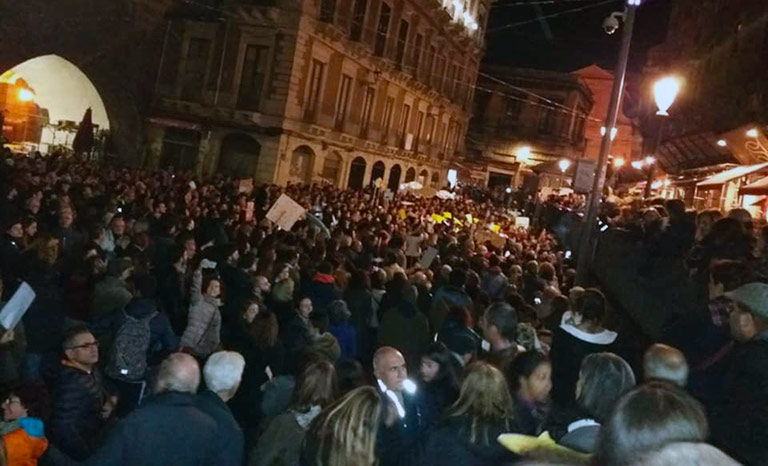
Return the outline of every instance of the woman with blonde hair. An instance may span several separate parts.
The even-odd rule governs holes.
[[[504,433],[521,432],[514,417],[514,402],[508,388],[507,380],[502,372],[486,362],[480,361],[472,364],[467,368],[458,399],[447,411],[445,419],[425,442],[421,464],[439,466],[466,465],[494,465],[517,460],[516,456],[497,443],[498,436]]]
[[[367,386],[355,389],[327,408],[314,420],[307,433],[301,456],[301,466],[373,466],[377,464],[376,448],[378,429],[381,421],[382,401],[375,388]]]

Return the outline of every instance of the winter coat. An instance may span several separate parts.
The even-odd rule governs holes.
[[[116,425],[103,446],[83,464],[90,466],[108,465],[113,466],[128,466],[205,465],[216,466],[226,463],[227,452],[220,451],[219,430],[216,421],[197,407],[194,395],[180,392],[165,392],[150,398]]]
[[[325,359],[333,363],[335,363],[341,356],[341,349],[338,342],[331,332],[326,332],[313,339],[313,340],[309,347],[310,353],[321,359]]]
[[[401,394],[402,406],[405,412],[405,417],[400,419],[389,427],[383,424],[379,428],[379,436],[377,440],[379,447],[380,466],[403,466],[407,460],[412,459],[418,451],[419,443],[429,427],[425,418],[425,401],[422,395],[417,392],[413,394],[403,391]],[[388,396],[380,392],[382,399],[387,400]]]
[[[357,338],[356,329],[348,322],[338,322],[336,323],[331,323],[329,329],[330,332],[337,340],[341,350],[341,355],[343,358],[354,359],[357,357]]]
[[[558,442],[558,444],[577,452],[589,454],[594,453],[599,436],[601,425],[590,419],[581,419],[571,423],[568,427],[567,432]]]
[[[90,374],[79,369],[67,366],[61,365],[53,388],[50,438],[52,443],[74,460],[84,460],[98,447],[103,433],[104,421],[101,415],[101,411],[107,396],[102,377],[96,369]]]
[[[341,298],[341,293],[332,275],[323,274],[317,273],[312,280],[304,284],[301,289],[303,293],[311,299],[315,311],[325,310],[329,304],[333,301]]]
[[[0,241],[0,270],[2,273],[2,279],[8,299],[16,289],[20,283],[19,278],[21,274],[21,261],[22,259],[20,242],[6,233]],[[0,295],[0,299],[4,298]]]
[[[257,440],[256,445],[249,455],[247,466],[298,466],[300,462],[301,446],[304,440],[306,432],[312,421],[321,411],[321,406],[313,406],[303,410],[288,409],[288,411],[277,416],[269,422],[265,432]]]
[[[92,329],[97,336],[107,331],[112,336],[116,335],[127,319],[126,315],[138,320],[145,319],[153,313],[158,313],[149,321],[150,337],[149,347],[147,353],[147,361],[150,366],[159,364],[168,355],[178,350],[179,346],[179,339],[174,333],[167,315],[158,311],[155,299],[134,299],[125,306],[124,311],[114,313],[103,317],[100,321],[93,325]]]
[[[386,300],[388,304],[383,314],[378,336],[379,347],[384,346],[392,346],[399,350],[405,358],[410,373],[416,373],[421,363],[421,358],[430,343],[429,325],[426,316],[419,312],[414,304],[404,299]]]
[[[244,439],[243,432],[233,416],[231,410],[223,400],[215,393],[209,390],[205,390],[197,396],[196,400],[198,408],[213,419],[217,425],[218,431],[216,439],[218,441],[220,454],[218,466],[242,466],[244,455]]]
[[[712,407],[709,411],[713,442],[735,458],[745,464],[754,465],[765,465],[768,460],[768,334],[745,343],[737,344],[730,365],[731,372],[728,377],[725,400],[721,404]]]
[[[40,457],[44,454],[48,447],[48,441],[44,436],[43,422],[39,419],[31,417],[26,417],[18,420],[18,428],[10,431],[2,435],[1,443],[5,454],[5,461],[4,465],[11,466],[36,466]]]
[[[442,324],[450,308],[455,306],[465,308],[471,311],[473,304],[472,299],[463,289],[451,286],[444,286],[437,291],[434,295],[429,315],[429,322],[432,329],[436,331],[441,328]]]
[[[469,441],[470,436],[469,432],[471,421],[465,416],[447,417],[425,440],[422,451],[422,459],[419,464],[425,466],[492,466],[503,465],[514,462],[518,459],[516,455],[498,443],[496,439],[500,434],[518,431],[515,424],[511,419],[507,422],[498,421],[488,427],[487,439],[478,439],[474,442]]]
[[[117,277],[107,276],[94,286],[91,319],[95,321],[107,315],[123,309],[130,302],[133,297],[126,284],[123,280]]]
[[[60,276],[58,271],[54,266],[35,258],[29,264],[28,271],[25,275],[25,279],[35,292],[36,297],[23,317],[28,346],[27,353],[53,353],[59,351],[64,334],[65,322],[65,315],[62,307],[63,295],[60,283]]]
[[[582,361],[588,355],[600,352],[615,352],[617,334],[608,330],[595,334],[590,334],[582,331],[567,322],[570,317],[570,312],[566,312],[563,322],[554,334],[550,354],[552,365],[552,400],[560,406],[571,406],[575,398],[575,390]]]
[[[220,303],[218,299],[207,296],[201,294],[202,272],[198,270],[194,273],[189,313],[187,326],[182,336],[180,344],[182,348],[189,348],[194,355],[201,358],[205,358],[220,347],[221,323],[221,315],[219,309]]]

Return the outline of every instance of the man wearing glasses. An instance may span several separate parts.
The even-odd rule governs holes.
[[[99,446],[106,420],[112,413],[116,400],[107,395],[101,374],[95,369],[99,359],[98,342],[86,326],[77,326],[68,330],[64,338],[61,364],[53,388],[53,409],[51,421],[51,440],[60,450],[75,460],[84,460]]]

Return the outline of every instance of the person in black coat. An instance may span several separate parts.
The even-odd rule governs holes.
[[[53,398],[50,437],[51,442],[72,459],[81,461],[87,458],[99,446],[106,420],[110,416],[116,400],[108,396],[102,377],[96,367],[99,359],[98,342],[84,325],[69,330],[64,340],[63,351],[65,357],[62,361],[53,388]]]
[[[175,353],[162,363],[159,370],[153,397],[117,424],[102,447],[83,464],[90,466],[104,465],[119,466],[140,465],[147,466],[186,465],[205,465],[215,466],[226,463],[227,452],[220,451],[219,428],[216,421],[199,408],[195,394],[200,382],[200,373],[197,361],[191,355]]]
[[[8,300],[20,283],[19,279],[21,272],[21,241],[23,237],[23,230],[21,221],[17,219],[11,219],[6,224],[5,233],[0,241],[0,272],[2,272],[2,279],[5,286],[5,296],[0,296],[0,300]]]
[[[422,357],[419,376],[422,395],[425,401],[424,419],[425,425],[435,425],[442,416],[445,410],[455,402],[458,397],[460,385],[461,372],[463,368],[459,356],[453,353],[441,342],[436,342],[431,345]]]
[[[578,299],[575,312],[566,312],[559,327],[555,331],[551,347],[550,356],[552,363],[552,396],[553,402],[562,408],[572,406],[575,398],[575,390],[582,361],[587,355],[602,352],[615,352],[617,333],[606,329],[602,326],[606,316],[606,299],[598,289],[588,289]]]
[[[505,376],[495,367],[485,362],[477,362],[470,365],[463,381],[459,398],[449,411],[444,419],[422,444],[418,454],[419,460],[417,464],[425,466],[493,466],[515,461],[519,458],[496,441],[499,434],[520,432],[514,417],[514,404],[508,388]]]
[[[203,370],[205,383],[207,388],[197,396],[197,406],[215,421],[218,428],[217,439],[219,443],[220,459],[218,466],[242,466],[244,454],[244,439],[243,432],[233,416],[231,410],[226,404],[236,393],[241,380],[245,363],[243,356],[238,353],[229,351],[220,351],[211,355],[206,362]]]

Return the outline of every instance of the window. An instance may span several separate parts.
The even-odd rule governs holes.
[[[463,80],[463,71],[459,65],[455,65],[455,72],[452,93],[454,101],[458,103],[461,99],[461,93],[462,95],[464,85]]]
[[[435,117],[432,115],[428,115],[426,121],[426,125],[424,139],[428,145],[432,142],[435,125]]]
[[[413,70],[412,74],[418,78],[421,61],[422,52],[424,37],[422,34],[417,34],[415,40],[413,50]]]
[[[395,97],[387,97],[385,103],[382,123],[384,140],[388,135],[389,131],[391,127],[391,124],[394,106]]]
[[[169,127],[165,129],[161,150],[160,167],[165,168],[172,166],[178,170],[192,170],[197,166],[199,151],[200,140],[201,136],[199,132],[188,130]]]
[[[418,151],[418,145],[422,135],[424,120],[425,113],[420,110],[417,114],[416,131],[415,136],[414,147],[413,145],[414,151]]]
[[[395,61],[398,67],[398,69],[402,69],[406,48],[408,35],[409,25],[407,21],[401,19],[398,36]]]
[[[385,52],[388,33],[389,25],[391,17],[391,8],[386,3],[382,3],[381,6],[374,47],[374,54],[377,56],[382,56]]]
[[[323,77],[325,70],[325,64],[317,60],[312,60],[310,79],[306,104],[306,119],[313,121],[315,120],[319,104],[319,99]]]
[[[407,104],[404,104],[401,116],[399,135],[401,140],[399,146],[404,147],[407,134],[409,120],[410,116],[411,106]]]
[[[458,65],[452,64],[443,81],[442,89],[442,93],[450,98],[450,95],[452,95],[455,83],[457,71],[458,71]]]
[[[435,46],[430,46],[428,50],[425,62],[425,70],[423,74],[424,77],[423,82],[426,84],[430,84],[432,81],[433,69],[434,61],[436,53],[436,49]]]
[[[321,0],[320,9],[320,15],[319,19],[324,22],[333,23],[335,18],[336,4],[336,0]]]
[[[443,75],[445,70],[446,58],[443,56],[438,56],[435,71],[433,75],[432,87],[438,91],[441,89],[444,76]]]
[[[356,0],[354,4],[353,9],[350,31],[350,40],[358,41],[361,39],[364,26],[365,18],[367,7],[367,0]]]
[[[211,45],[211,40],[203,38],[193,38],[189,41],[183,73],[182,86],[182,99],[189,100],[201,100],[203,87],[207,73],[208,63]]]
[[[554,103],[547,103],[546,106],[542,107],[539,115],[538,130],[540,134],[551,135],[555,134],[559,123],[561,114],[555,106],[557,103],[561,103],[553,99]]]
[[[573,139],[577,142],[581,142],[584,137],[585,123],[585,113],[583,107],[577,107],[576,111],[579,113],[576,116],[574,131],[572,139]]]
[[[238,98],[237,107],[246,110],[258,110],[261,97],[263,91],[267,66],[269,48],[262,46],[248,45],[245,52]]]
[[[339,94],[337,99],[335,113],[336,116],[335,121],[335,128],[338,130],[343,130],[348,108],[349,100],[352,84],[352,77],[343,74],[339,90]]]
[[[361,137],[366,138],[369,130],[375,96],[375,88],[370,86],[366,88],[364,98],[362,112]]]

